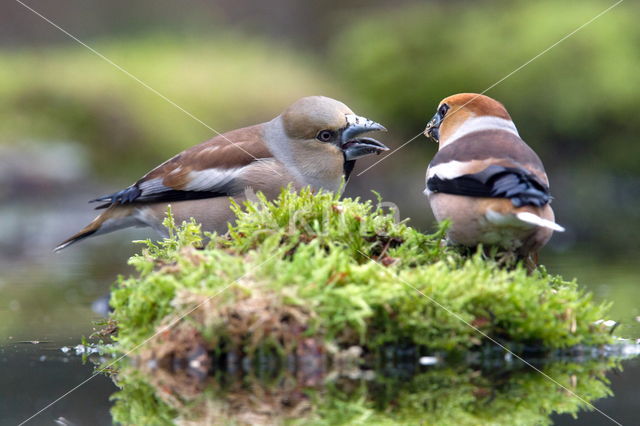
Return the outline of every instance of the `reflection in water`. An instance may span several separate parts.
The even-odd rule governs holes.
[[[422,367],[404,351],[390,360],[386,359],[369,371],[342,365],[318,372],[274,367],[264,357],[253,365],[230,371],[223,365],[217,365],[218,372],[203,376],[200,368],[154,369],[152,365],[135,367],[131,364],[121,366],[119,374],[110,378],[100,374],[41,414],[29,424],[53,424],[60,416],[77,425],[109,425],[117,421],[127,424],[220,424],[232,419],[237,425],[242,419],[256,423],[308,423],[313,424],[373,422],[378,423],[391,422],[441,424],[456,423],[460,425],[483,423],[502,424],[550,423],[548,413],[573,413],[577,408],[577,400],[519,362],[509,362],[499,353],[479,359],[439,361],[435,366]],[[93,363],[84,363],[75,350],[62,352],[59,342],[34,344],[28,343],[0,346],[0,402],[1,424],[18,424],[92,375]],[[637,419],[637,384],[640,379],[640,357],[621,364],[614,359],[589,357],[531,361],[546,373],[590,401],[622,424],[635,424]],[[612,423],[599,413],[582,410],[575,421],[570,414],[552,416],[553,423],[560,425],[580,424],[607,425]],[[90,359],[101,362],[95,353]],[[613,393],[615,397],[597,399]]]
[[[591,357],[586,352],[580,357],[530,360],[542,371],[567,389],[561,388],[522,362],[504,357],[500,351],[490,351],[472,362],[468,359],[442,361],[433,366],[422,366],[411,350],[403,350],[391,360],[379,359],[370,370],[348,364],[327,367],[321,363],[300,362],[290,358],[284,365],[267,356],[258,356],[251,361],[230,360],[222,357],[207,365],[195,359],[187,360],[174,359],[170,364],[143,362],[137,367],[127,363],[113,379],[121,389],[114,395],[113,420],[127,424],[141,424],[153,418],[155,422],[185,424],[278,424],[282,423],[347,424],[363,422],[418,424],[513,424],[515,418],[519,424],[548,424],[552,413],[575,413],[589,407],[586,403],[571,395],[571,391],[590,402],[611,395],[605,373],[620,366],[620,357]]]

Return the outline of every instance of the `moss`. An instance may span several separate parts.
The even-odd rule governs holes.
[[[177,228],[169,218],[166,222],[171,237],[156,243],[147,240],[145,249],[129,261],[138,271],[137,276],[121,279],[112,294],[113,318],[118,324],[118,349],[129,352],[159,330],[169,339],[171,332],[160,328],[182,323],[194,328],[208,344],[207,351],[223,350],[249,355],[265,344],[281,353],[292,352],[309,338],[316,339],[329,352],[357,345],[369,352],[400,342],[436,350],[459,351],[481,347],[488,336],[517,350],[565,348],[577,345],[599,345],[612,342],[606,325],[593,323],[607,316],[608,306],[592,302],[591,295],[581,290],[575,282],[567,282],[541,268],[529,274],[520,264],[506,270],[480,253],[465,257],[441,243],[444,228],[426,236],[404,223],[394,221],[393,214],[356,199],[339,199],[337,195],[304,191],[299,195],[285,190],[277,200],[268,203],[264,198],[235,207],[238,220],[227,235],[208,235],[206,244],[197,224],[188,222]],[[148,349],[163,339],[154,339]],[[482,331],[481,335],[470,324]]]

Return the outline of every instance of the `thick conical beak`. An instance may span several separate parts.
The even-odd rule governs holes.
[[[442,120],[440,115],[437,112],[433,117],[428,123],[423,134],[437,143],[439,143],[439,128]]]
[[[346,116],[347,120],[347,127],[343,129],[340,141],[340,148],[344,151],[345,160],[349,161],[372,154],[378,154],[382,152],[390,149],[375,139],[367,137],[358,137],[363,134],[374,131],[386,131],[386,128],[378,123],[363,117],[350,114]]]

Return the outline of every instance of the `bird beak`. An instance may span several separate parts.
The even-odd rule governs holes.
[[[433,117],[428,123],[423,134],[427,137],[431,139],[437,143],[439,142],[439,128],[442,120],[439,114],[437,112]]]
[[[382,152],[390,149],[375,139],[366,137],[358,137],[361,135],[373,131],[386,131],[385,127],[369,119],[351,114],[346,115],[347,125],[343,130],[341,135],[339,148],[344,152],[345,160],[349,161],[372,154],[378,154]]]

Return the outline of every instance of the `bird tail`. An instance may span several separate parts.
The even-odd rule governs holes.
[[[565,228],[558,224],[550,220],[545,219],[532,213],[528,212],[520,212],[515,215],[520,221],[542,227],[547,228],[559,232],[564,232]]]
[[[97,231],[94,226],[93,222],[87,226],[77,233],[65,240],[53,249],[54,253],[62,250],[74,243],[90,236],[96,233]]]
[[[106,210],[101,214],[95,218],[92,222],[77,233],[62,242],[54,248],[54,252],[60,251],[77,242],[93,235],[97,235],[107,233],[127,227],[136,225],[137,221],[133,215],[134,209],[130,207],[125,207],[114,205]]]

